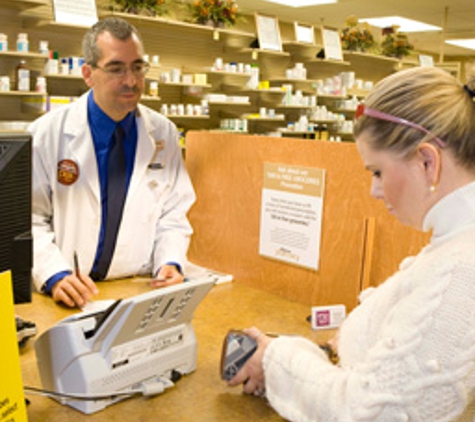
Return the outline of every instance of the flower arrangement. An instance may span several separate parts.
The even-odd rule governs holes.
[[[371,48],[376,44],[372,33],[369,24],[365,23],[359,24],[358,17],[351,15],[346,20],[346,27],[342,30],[341,35],[342,48],[345,50],[354,51],[365,51]]]
[[[218,27],[223,26],[231,26],[235,24],[238,16],[237,12],[238,8],[237,4],[235,0],[194,0],[191,5],[192,22]]]
[[[381,44],[382,54],[386,56],[393,57],[401,58],[410,54],[414,47],[410,42],[406,34],[398,32],[399,27],[396,25],[391,26],[393,27],[384,28],[382,32],[383,38]]]
[[[113,4],[119,7],[119,11],[127,13],[137,14],[149,16],[163,16],[169,13],[169,8],[171,0],[112,0]]]

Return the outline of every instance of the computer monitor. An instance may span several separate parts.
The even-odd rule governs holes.
[[[14,298],[15,304],[31,302],[32,237],[31,233],[32,217],[32,209],[31,205],[32,191],[31,183],[32,177],[32,156],[31,135],[26,132],[0,132],[0,272],[11,270],[12,275]]]

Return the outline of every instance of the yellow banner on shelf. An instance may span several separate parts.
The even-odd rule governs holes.
[[[2,374],[0,384],[0,422],[20,422],[27,421],[27,417],[23,387],[16,330],[14,305],[11,276],[11,272],[4,272],[0,274],[0,331],[2,334],[2,346],[0,349],[0,373]]]

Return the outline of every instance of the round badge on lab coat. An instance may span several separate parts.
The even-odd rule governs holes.
[[[76,182],[79,176],[79,169],[77,163],[69,159],[63,159],[58,164],[58,169],[57,176],[58,182],[64,185],[70,185]]]

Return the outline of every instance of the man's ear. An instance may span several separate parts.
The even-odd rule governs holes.
[[[437,185],[439,181],[440,172],[441,166],[441,158],[439,149],[435,146],[429,143],[425,142],[418,147],[418,152],[421,162],[426,173],[426,176],[430,185]]]
[[[94,84],[93,78],[92,75],[92,69],[91,65],[87,64],[83,64],[82,68],[81,69],[82,75],[88,87],[92,88]]]

